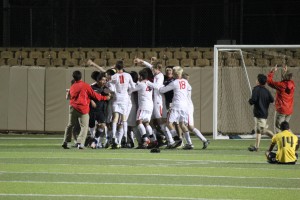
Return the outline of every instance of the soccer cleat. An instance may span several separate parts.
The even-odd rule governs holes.
[[[190,150],[194,149],[194,146],[191,144],[185,144],[183,148],[185,150]]]
[[[179,141],[178,147],[177,145],[176,149],[183,149],[184,145],[185,144],[181,141],[180,143]]]
[[[170,146],[171,150],[172,149],[176,148],[182,144],[183,143],[182,140],[177,140],[172,144]]]
[[[257,152],[258,151],[258,147],[257,149],[256,147],[251,145],[252,146],[248,147],[248,150],[252,152],[255,152],[253,151]]]
[[[206,149],[210,143],[210,141],[208,140],[204,142],[203,141],[203,145],[202,149]]]
[[[66,149],[71,149],[67,146],[67,142],[64,142],[62,145],[63,148]]]
[[[80,151],[81,150],[85,149],[84,146],[79,143],[77,145],[79,146],[77,147]]]

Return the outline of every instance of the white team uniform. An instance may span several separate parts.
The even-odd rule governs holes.
[[[128,91],[133,88],[135,83],[133,82],[132,78],[129,73],[123,72],[122,73],[118,73],[114,74],[111,78],[111,83],[114,84],[115,90],[114,100],[112,106],[112,111],[115,112],[122,114],[126,116],[127,114],[129,99]]]
[[[164,105],[165,103],[164,95],[163,95],[159,92],[159,88],[164,86],[163,85],[164,80],[164,76],[160,71],[160,73],[154,76],[154,78],[153,83],[149,82],[148,85],[149,85],[153,88],[154,88],[153,96],[153,100],[154,106],[153,111],[152,118],[157,119],[162,118],[166,118],[167,114],[167,111]],[[152,69],[152,65],[149,63],[144,61],[143,64],[147,67],[151,69]]]
[[[168,121],[172,123],[173,122],[183,122],[188,123],[188,118],[189,114],[188,109],[188,94],[190,90],[191,92],[191,87],[187,80],[183,79],[177,79],[172,82],[166,86],[159,89],[159,92],[164,93],[172,90],[174,91],[174,95],[172,101],[172,105],[171,110],[168,117]]]
[[[136,120],[141,120],[144,122],[148,122],[150,121],[153,110],[153,102],[152,97],[153,93],[153,89],[152,89],[148,86],[147,86],[146,82],[138,82],[133,91],[137,91],[138,93],[138,109],[137,113]]]
[[[194,106],[192,100],[191,93],[191,89],[188,93],[188,115],[189,113],[188,121],[188,125],[194,126],[194,116],[193,118]]]

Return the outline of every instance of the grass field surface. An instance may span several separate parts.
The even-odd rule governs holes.
[[[208,199],[288,199],[295,200],[300,198],[300,165],[271,165],[266,162],[264,152],[268,147],[271,140],[262,140],[260,152],[250,152],[246,149],[255,140],[213,140],[206,150],[202,150],[202,144],[193,137],[194,150],[161,150],[161,153],[150,153],[150,150],[125,149],[110,150],[106,149],[87,149],[83,150],[73,149],[66,150],[61,147],[62,135],[14,135],[0,134],[0,199],[29,199],[38,200],[52,199],[56,200],[103,199],[160,199],[185,200]]]

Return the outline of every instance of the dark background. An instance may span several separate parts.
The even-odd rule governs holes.
[[[196,47],[209,47],[221,42],[241,44],[300,44],[300,0],[196,0],[1,0],[1,5],[0,15],[4,17],[0,22],[0,45],[6,47]]]

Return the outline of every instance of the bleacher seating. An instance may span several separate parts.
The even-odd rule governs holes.
[[[62,66],[66,67],[81,66],[85,66],[88,58],[103,66],[110,66],[114,64],[116,60],[123,59],[125,66],[134,66],[133,62],[134,58],[140,58],[150,62],[151,57],[156,57],[162,62],[163,66],[170,65],[180,65],[186,67],[194,67],[213,66],[213,59],[214,53],[212,48],[185,47],[177,48],[172,48],[168,47],[162,48],[101,48],[20,48],[16,47],[10,48],[0,47],[0,65],[24,65],[31,66],[35,65],[40,66],[52,66],[57,67]],[[270,49],[262,50],[253,49],[243,56],[246,66],[273,66],[276,64],[285,63],[293,67],[300,66],[300,49],[289,50],[283,49],[274,50]],[[237,66],[241,64],[240,56],[239,53],[225,53],[223,54],[219,54],[219,63],[226,66]]]

